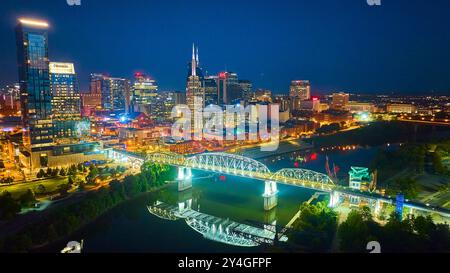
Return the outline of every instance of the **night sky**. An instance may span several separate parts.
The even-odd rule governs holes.
[[[237,72],[240,78],[252,80],[255,88],[267,88],[279,93],[287,93],[290,81],[296,79],[310,79],[314,92],[344,91],[366,93],[379,93],[398,92],[408,94],[429,94],[433,91],[443,94],[450,94],[450,0],[382,0],[382,5],[377,7],[367,5],[366,0],[309,0],[300,1],[228,0],[224,1],[170,0],[82,0],[82,6],[70,7],[65,0],[0,0],[0,85],[17,82],[17,71],[14,27],[18,17],[33,17],[48,20],[51,25],[49,36],[49,53],[51,61],[67,61],[75,63],[82,89],[86,90],[88,86],[88,75],[92,72],[103,72],[113,76],[131,78],[135,71],[147,72],[157,80],[161,90],[184,90],[187,71],[187,64],[190,60],[192,43],[198,44],[200,48],[200,64],[210,75],[225,70]]]

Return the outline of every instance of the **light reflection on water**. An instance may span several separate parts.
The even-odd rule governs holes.
[[[270,212],[264,212],[262,194],[264,190],[264,182],[250,179],[228,176],[223,180],[204,172],[194,172],[194,176],[207,178],[193,180],[193,188],[185,192],[179,193],[175,184],[159,192],[148,194],[119,206],[77,233],[72,236],[69,240],[79,240],[84,239],[84,252],[237,252],[258,251],[262,248],[241,248],[223,244],[205,239],[185,224],[184,220],[168,221],[155,217],[149,213],[146,206],[158,200],[174,205],[189,199],[193,200],[193,209],[198,209],[204,213],[246,224],[270,223],[276,220],[277,225],[285,226],[297,211],[301,203],[308,200],[315,191],[306,189],[284,185],[279,185],[278,206]],[[376,148],[362,149],[346,151],[327,152],[331,164],[339,165],[340,170],[338,177],[344,178],[350,167],[354,165],[361,166],[368,166],[376,152]],[[310,157],[312,154],[298,153],[283,155],[260,160],[273,171],[283,168],[293,168],[296,160],[302,157]],[[325,173],[326,153],[318,153],[313,159],[301,163],[299,167]],[[66,242],[60,242],[45,251],[58,251],[64,247]]]

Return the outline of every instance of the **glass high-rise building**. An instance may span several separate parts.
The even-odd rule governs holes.
[[[107,76],[106,75],[94,73],[90,75],[90,93],[92,94],[96,94],[101,96],[101,102],[100,104],[102,109],[112,109],[112,99],[109,81]]]
[[[52,95],[53,130],[55,138],[65,138],[80,137],[78,128],[79,128],[81,120],[80,101],[80,96],[78,82],[73,63],[68,63],[50,62],[49,68],[50,76],[50,88]]]
[[[218,77],[216,76],[206,76],[204,80],[205,103],[205,106],[212,105],[217,105],[218,103],[218,94],[217,83]]]
[[[242,95],[241,93],[241,98],[247,101],[251,99],[253,96],[253,94],[252,87],[253,89],[252,82],[248,80],[239,80],[238,82],[241,89]]]
[[[217,90],[218,96],[218,104],[222,106],[225,105],[233,104],[237,102],[242,99],[242,94],[243,94],[241,86],[239,83],[238,76],[236,73],[230,72],[220,72],[218,76]]]
[[[52,95],[50,89],[49,64],[48,51],[48,29],[49,27],[48,22],[28,19],[20,19],[16,29],[17,55],[20,85],[22,118],[23,126],[23,136],[24,146],[32,149],[52,145],[53,141],[52,102]]]
[[[290,89],[290,97],[295,98],[297,98],[301,100],[307,100],[311,99],[311,86],[309,81],[307,80],[296,80],[291,82]]]
[[[111,106],[113,107],[109,108],[116,111],[125,111],[127,107],[127,102],[129,102],[130,90],[130,85],[129,80],[122,78],[109,78],[109,86],[111,101]]]
[[[114,78],[101,74],[97,74],[95,73],[90,75],[90,94],[101,94],[101,108],[104,110],[112,110],[125,111],[130,100],[130,84],[128,80],[123,78]]]
[[[133,86],[132,96],[131,101],[131,112],[142,112],[154,119],[155,115],[152,110],[152,104],[153,107],[158,95],[158,86],[156,81],[152,78],[142,73],[135,73],[135,80]]]

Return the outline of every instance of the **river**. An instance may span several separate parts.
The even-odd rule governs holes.
[[[261,251],[262,247],[249,248],[233,246],[205,239],[198,233],[189,227],[184,220],[170,221],[161,219],[149,213],[146,205],[154,204],[157,200],[176,206],[179,202],[189,199],[193,199],[193,208],[204,213],[246,224],[259,223],[272,223],[275,219],[277,225],[285,226],[298,210],[301,203],[307,200],[314,194],[313,190],[284,185],[279,185],[278,205],[275,209],[268,213],[263,210],[263,200],[264,182],[231,176],[217,177],[204,172],[194,172],[193,188],[185,192],[179,193],[175,184],[158,192],[150,193],[116,207],[92,223],[71,236],[69,240],[79,241],[84,239],[84,252],[128,252],[132,253],[149,252],[167,253],[176,252],[180,253],[201,252],[252,252]],[[335,165],[339,167],[338,177],[343,179],[352,165],[367,167],[375,154],[378,148],[358,148],[354,150],[342,151],[297,152],[258,160],[268,166],[271,171],[298,166],[325,173],[325,164],[327,155],[331,166]],[[64,248],[66,242],[53,245],[44,251],[56,252]]]

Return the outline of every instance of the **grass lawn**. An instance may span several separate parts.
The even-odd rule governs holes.
[[[13,198],[18,198],[21,194],[25,193],[28,189],[30,189],[34,191],[37,189],[38,185],[42,184],[45,188],[47,192],[51,192],[57,190],[58,186],[62,184],[64,184],[68,182],[68,177],[57,177],[55,178],[51,178],[44,180],[23,183],[9,186],[4,186],[0,187],[0,193],[3,193],[3,191],[7,191],[12,194]]]

